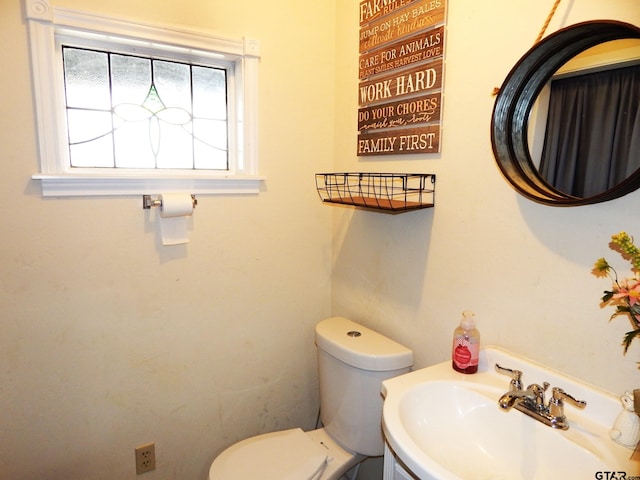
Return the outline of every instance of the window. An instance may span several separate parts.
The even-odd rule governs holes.
[[[63,46],[62,46],[70,167],[125,168],[172,168],[229,170],[227,139],[227,103],[226,72],[224,68],[207,67],[143,57]]]
[[[257,68],[260,47],[256,40],[229,40],[203,34],[130,23],[52,7],[45,0],[25,0],[31,40],[31,51],[38,125],[41,172],[32,177],[42,181],[43,195],[105,195],[159,193],[171,190],[187,190],[193,193],[258,193],[261,178],[257,176],[256,114]]]

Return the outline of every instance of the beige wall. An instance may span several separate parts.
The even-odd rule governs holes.
[[[545,208],[517,196],[501,177],[492,157],[489,137],[492,91],[534,41],[551,5],[522,0],[450,1],[441,155],[359,159],[354,155],[357,100],[357,0],[313,2],[297,0],[259,1],[55,0],[57,5],[161,24],[186,25],[223,35],[255,37],[263,43],[260,70],[260,160],[266,188],[258,197],[200,197],[188,247],[160,247],[154,224],[141,209],[139,197],[61,199],[41,198],[37,182],[30,180],[37,163],[26,29],[19,0],[0,0],[0,57],[5,68],[0,76],[1,233],[0,254],[0,479],[134,479],[133,447],[155,441],[159,468],[144,479],[202,480],[214,455],[238,439],[261,432],[294,426],[312,429],[318,406],[312,326],[331,313],[348,315],[414,348],[418,367],[448,358],[451,333],[463,308],[476,310],[484,343],[500,344],[615,392],[638,386],[637,346],[624,359],[618,343],[628,326],[622,320],[608,324],[608,312],[598,310],[598,296],[607,285],[589,274],[593,260],[606,254],[609,235],[623,229],[640,237],[640,225],[635,209],[640,193],[603,205],[564,209]],[[321,205],[314,190],[313,173],[326,170],[431,172],[439,175],[436,209],[392,216]],[[616,18],[640,24],[637,0],[568,1],[562,3],[548,31],[589,18]]]
[[[635,363],[640,360],[640,341],[623,357],[620,342],[630,327],[628,321],[620,319],[607,323],[612,309],[600,310],[599,300],[608,283],[589,274],[596,258],[605,256],[621,267],[621,273],[629,275],[628,266],[607,248],[611,234],[624,230],[640,239],[638,212],[639,191],[609,203],[586,207],[556,208],[539,205],[517,195],[501,176],[492,155],[489,126],[494,100],[492,88],[499,87],[513,65],[533,44],[554,2],[494,0],[486,1],[449,1],[444,96],[442,150],[440,155],[356,159],[353,128],[357,103],[357,50],[338,49],[336,105],[347,114],[337,116],[335,170],[422,172],[437,174],[436,209],[390,217],[341,209],[334,217],[333,278],[332,311],[366,323],[394,337],[414,350],[418,367],[450,358],[451,335],[464,309],[475,310],[483,343],[506,347],[616,393],[639,387],[640,376]],[[561,2],[546,33],[577,22],[606,18],[640,24],[640,6],[636,0],[569,1]],[[338,46],[357,42],[357,2],[338,2]]]
[[[314,427],[318,406],[313,324],[330,314],[330,269],[331,209],[321,204],[314,189],[314,172],[328,170],[332,164],[334,76],[334,3],[320,2],[312,8],[299,1],[148,1],[54,0],[54,4],[159,24],[185,25],[236,38],[247,36],[261,40],[260,87],[260,166],[267,180],[260,196],[200,196],[188,246],[160,247],[152,217],[141,208],[141,197],[41,199],[39,184],[29,178],[38,169],[26,31],[19,0],[0,0],[0,56],[4,65],[0,77],[0,153],[4,171],[0,178],[1,214],[0,331],[0,479],[134,479],[134,446],[155,441],[158,467],[144,479],[204,479],[215,455],[238,439],[271,430],[295,426]]]

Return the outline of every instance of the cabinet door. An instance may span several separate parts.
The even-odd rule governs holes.
[[[397,459],[394,453],[389,446],[385,442],[384,459],[384,463],[383,480],[419,480],[417,476],[412,475]]]

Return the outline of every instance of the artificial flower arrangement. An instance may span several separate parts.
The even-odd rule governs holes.
[[[595,264],[592,273],[599,277],[609,276],[613,281],[612,289],[604,291],[601,306],[613,306],[617,310],[611,315],[610,320],[621,315],[625,316],[629,319],[633,329],[625,334],[622,343],[625,355],[634,338],[640,337],[640,250],[634,244],[633,239],[625,231],[612,236],[609,247],[620,254],[623,258],[631,263],[633,276],[628,278],[619,279],[616,270],[603,258],[598,259]]]

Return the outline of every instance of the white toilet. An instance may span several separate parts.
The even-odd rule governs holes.
[[[408,372],[413,362],[413,354],[411,350],[376,332],[342,317],[333,317],[317,323],[315,330],[315,342],[317,347],[322,428],[313,431],[305,432],[298,428],[255,436],[237,443],[223,451],[212,463],[208,480],[338,480],[368,456],[382,456],[384,443],[381,426],[382,400],[380,389],[383,380]]]

